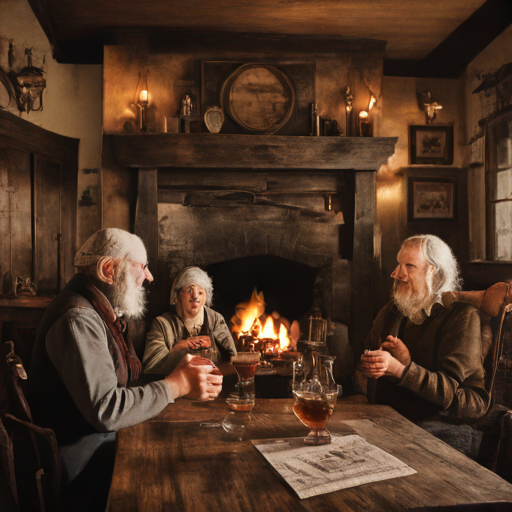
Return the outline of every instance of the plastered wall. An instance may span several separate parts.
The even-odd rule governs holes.
[[[82,243],[88,236],[101,227],[101,193],[102,95],[102,67],[98,65],[66,65],[57,63],[52,57],[50,44],[26,0],[2,0],[0,15],[0,65],[6,73],[10,71],[18,72],[28,64],[24,55],[26,47],[33,47],[33,66],[42,67],[44,57],[47,86],[43,94],[43,110],[38,112],[20,113],[15,104],[11,103],[6,109],[28,121],[58,134],[80,139],[78,186],[78,199],[89,186],[94,205],[78,207],[78,244]],[[10,41],[14,44],[14,64],[9,68],[8,53]]]
[[[378,302],[381,307],[389,300],[391,285],[390,275],[396,264],[396,256],[402,242],[406,238],[415,234],[430,233],[439,236],[451,245],[458,259],[462,262],[467,258],[467,246],[465,237],[467,236],[465,185],[467,171],[463,169],[464,163],[464,145],[465,130],[463,80],[429,79],[394,77],[384,77],[382,90],[383,102],[379,136],[398,136],[398,141],[395,148],[395,155],[390,158],[387,165],[382,166],[377,175],[377,215],[376,242],[381,274],[375,287],[379,298]],[[459,188],[463,195],[458,198],[459,215],[457,221],[438,221],[408,222],[407,217],[408,191],[407,187],[409,176],[432,178],[454,177],[458,179]],[[452,166],[430,166],[410,165],[410,125],[426,125],[425,113],[418,104],[417,94],[429,90],[433,100],[442,105],[443,109],[438,111],[432,126],[443,125],[454,125],[454,158]]]

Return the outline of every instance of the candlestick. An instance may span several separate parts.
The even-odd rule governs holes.
[[[373,137],[373,125],[372,120],[368,111],[362,110],[359,114],[358,119],[359,129],[359,133],[361,137]]]

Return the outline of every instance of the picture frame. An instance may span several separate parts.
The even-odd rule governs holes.
[[[457,178],[428,178],[410,177],[408,183],[408,221],[457,221]]]
[[[453,126],[410,125],[410,153],[411,165],[419,164],[422,165],[453,165]]]

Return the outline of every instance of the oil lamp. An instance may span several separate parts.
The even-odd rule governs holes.
[[[32,64],[32,48],[25,48],[25,54],[27,57],[27,66],[22,69],[16,76],[16,92],[18,109],[22,112],[39,111],[43,109],[43,100],[42,95],[46,85],[46,81],[44,77],[45,71],[41,68],[34,67]]]
[[[301,341],[306,344],[313,347],[318,347],[325,346],[328,335],[332,335],[333,328],[331,320],[329,318],[323,319],[319,308],[314,306],[306,319],[310,322],[305,324],[302,330],[302,334]]]

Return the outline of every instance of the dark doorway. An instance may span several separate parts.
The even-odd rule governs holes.
[[[266,312],[270,314],[274,311],[291,321],[299,318],[310,310],[313,303],[313,291],[318,272],[316,268],[287,259],[270,255],[259,255],[230,260],[210,265],[207,269],[208,274],[212,277],[214,289],[213,308],[222,314],[228,323],[233,315],[237,304],[248,301],[255,287],[259,292],[263,292],[266,304]]]

